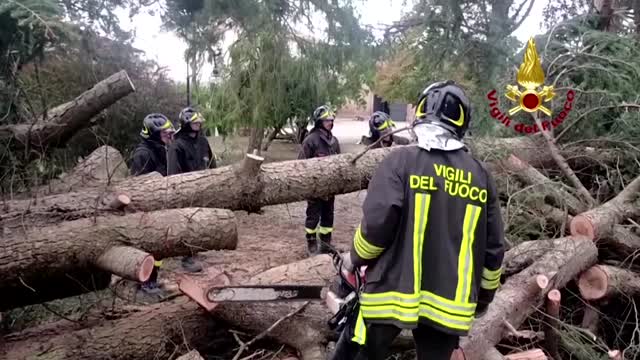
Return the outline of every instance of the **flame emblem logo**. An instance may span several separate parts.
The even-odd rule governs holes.
[[[536,48],[533,36],[528,41],[524,57],[524,61],[520,66],[517,75],[517,81],[524,89],[522,92],[517,85],[506,85],[507,93],[504,95],[510,100],[519,104],[508,111],[510,116],[522,110],[530,113],[541,111],[551,117],[551,110],[542,104],[551,100],[555,95],[553,90],[553,86],[545,86],[539,91],[540,86],[544,84],[545,77]]]

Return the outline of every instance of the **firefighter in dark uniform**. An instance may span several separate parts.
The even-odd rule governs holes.
[[[363,136],[361,144],[368,146],[376,142],[382,137],[383,139],[372,148],[390,147],[394,144],[402,145],[406,145],[410,143],[410,141],[403,137],[390,134],[395,128],[395,124],[386,112],[377,111],[372,114],[369,120],[370,137]]]
[[[157,113],[153,113],[146,116],[143,121],[143,127],[140,133],[142,140],[134,150],[130,166],[132,175],[137,176],[153,172],[157,172],[164,176],[171,175],[175,173],[168,165],[168,147],[172,143],[175,130],[172,123],[165,115]],[[149,279],[141,285],[141,289],[148,293],[156,293],[161,291],[157,282],[159,268],[162,266],[162,259],[156,259],[152,273]]]
[[[215,161],[212,150],[207,139],[202,133],[202,125],[204,122],[204,117],[192,107],[186,107],[180,112],[178,117],[180,124],[180,128],[177,133],[174,142],[169,149],[170,159],[169,167],[176,173],[185,173],[195,171],[203,170],[216,167]],[[194,257],[187,256],[182,259],[182,265],[184,269],[190,272],[198,272],[202,270],[202,266],[194,261]]]
[[[165,115],[157,113],[153,113],[146,116],[143,120],[143,127],[140,133],[142,140],[137,146],[133,153],[130,165],[130,171],[132,176],[136,176],[158,171],[162,176],[174,173],[168,169],[167,157],[168,145],[172,143],[175,130],[172,123]]]
[[[332,238],[334,215],[334,202],[335,198],[332,196],[325,199],[309,199],[307,205],[305,226],[307,246],[310,257],[317,253],[328,253]],[[297,159],[306,159],[340,154],[340,146],[338,140],[331,132],[335,118],[335,114],[328,106],[324,105],[317,108],[313,113],[312,118],[314,122],[314,127],[307,135],[302,144],[302,148]],[[318,234],[319,233],[320,244],[318,247]]]
[[[471,110],[468,98],[460,87],[451,81],[434,83],[425,89],[419,98],[413,128],[418,140],[418,146],[398,147],[382,161],[371,180],[363,207],[363,217],[356,231],[350,251],[343,261],[341,271],[351,275],[356,268],[367,265],[365,283],[359,296],[359,308],[353,317],[355,324],[343,331],[341,341],[346,337],[358,344],[356,359],[385,359],[392,342],[402,329],[411,329],[416,343],[418,359],[449,360],[461,336],[467,335],[475,317],[483,316],[499,287],[504,253],[503,225],[495,182],[485,166],[469,154],[462,141],[471,121]],[[346,352],[342,349],[337,349],[335,359]]]
[[[205,118],[191,107],[186,107],[179,113],[180,128],[175,137],[175,140],[169,151],[174,152],[176,163],[170,165],[177,167],[177,172],[182,173],[203,170],[216,167],[216,165],[212,150],[207,139],[202,133],[202,125]]]

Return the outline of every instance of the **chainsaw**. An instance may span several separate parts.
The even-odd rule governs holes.
[[[357,304],[358,295],[363,285],[364,272],[366,267],[352,275],[342,271],[342,258],[338,251],[332,252],[334,265],[339,273],[341,281],[335,290],[322,285],[231,285],[228,277],[222,272],[214,268],[208,268],[207,280],[201,280],[195,277],[183,275],[179,283],[179,289],[186,295],[208,311],[212,311],[215,307],[221,303],[283,302],[311,300],[323,300],[334,315],[329,321],[329,327],[337,330],[341,329],[351,311]]]

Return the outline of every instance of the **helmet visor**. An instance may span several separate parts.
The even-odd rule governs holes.
[[[196,112],[197,113],[193,113],[193,115],[188,119],[190,119],[189,121],[193,123],[203,123],[205,119],[204,118],[200,113]]]

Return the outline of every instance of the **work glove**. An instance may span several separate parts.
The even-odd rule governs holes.
[[[339,255],[342,259],[340,263],[339,273],[336,277],[333,283],[330,287],[330,290],[336,294],[340,298],[344,298],[350,294],[356,286],[355,269],[352,263],[350,258],[350,254],[348,252]]]

